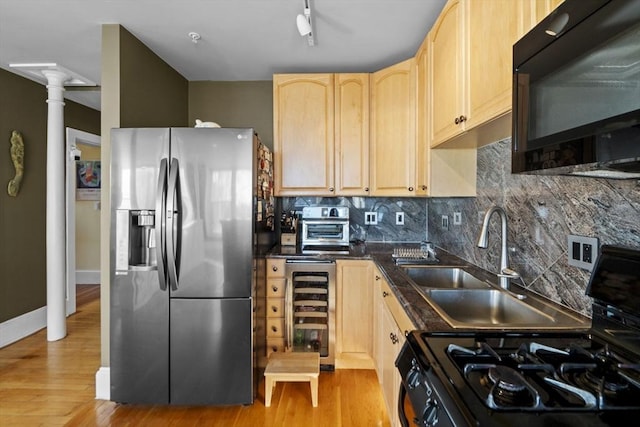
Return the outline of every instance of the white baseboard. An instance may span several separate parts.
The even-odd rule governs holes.
[[[76,284],[100,284],[100,270],[76,270]]]
[[[110,400],[110,367],[100,367],[96,374],[96,399],[105,400]]]
[[[0,348],[4,347],[34,333],[46,327],[47,317],[47,311],[45,306],[19,316],[0,323]]]

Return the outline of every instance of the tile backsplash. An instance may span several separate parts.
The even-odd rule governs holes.
[[[296,211],[301,213],[304,206],[349,206],[350,226],[350,237],[352,241],[356,240],[370,242],[418,242],[426,240],[426,198],[390,198],[360,197],[285,197],[280,200],[282,211]],[[365,212],[377,212],[378,220],[378,225],[364,225]],[[395,212],[404,212],[404,225],[395,225]]]
[[[370,242],[418,242],[427,240],[475,265],[492,272],[499,271],[501,240],[500,221],[497,215],[492,216],[489,231],[489,245],[487,249],[478,248],[477,243],[484,213],[493,206],[503,206],[508,216],[508,234],[509,266],[521,274],[526,284],[536,292],[591,317],[591,299],[585,294],[590,272],[567,265],[567,235],[574,234],[598,238],[600,243],[640,248],[640,181],[558,176],[512,175],[510,171],[511,163],[511,140],[505,139],[478,149],[477,197],[457,198],[291,197],[279,199],[283,211],[302,211],[303,206],[334,205],[349,206],[351,239]],[[378,212],[378,225],[364,225],[364,215],[368,211]],[[405,213],[405,225],[395,225],[395,213],[401,211]],[[454,212],[461,212],[462,224],[455,225],[453,219]],[[442,227],[442,215],[448,216],[449,226],[446,230]]]
[[[438,246],[486,270],[495,272],[499,270],[501,237],[499,216],[495,215],[491,219],[488,249],[479,249],[477,245],[483,214],[493,206],[501,206],[506,210],[509,220],[508,242],[510,267],[519,272],[531,289],[584,314],[591,316],[591,299],[585,295],[590,272],[567,265],[567,235],[574,234],[599,238],[601,244],[613,244],[640,249],[640,180],[614,180],[559,176],[511,175],[511,140],[506,139],[478,149],[477,198],[440,198],[428,199],[427,231],[429,239]],[[453,225],[453,212],[462,212],[462,225]],[[448,215],[450,223],[448,231],[442,228],[441,215]]]

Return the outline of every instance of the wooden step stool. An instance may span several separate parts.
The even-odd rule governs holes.
[[[265,406],[269,407],[271,403],[272,392],[277,382],[303,382],[307,381],[310,383],[312,406],[317,408],[319,365],[319,353],[315,352],[289,352],[281,353],[275,352],[270,354],[264,374],[265,378]]]

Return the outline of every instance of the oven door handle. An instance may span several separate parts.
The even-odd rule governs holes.
[[[409,422],[406,415],[404,406],[404,402],[406,397],[406,390],[403,383],[401,382],[399,387],[398,404],[397,410],[400,423],[402,427],[410,427]]]

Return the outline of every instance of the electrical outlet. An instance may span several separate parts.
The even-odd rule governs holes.
[[[370,212],[365,212],[365,217],[364,224],[367,225],[377,225],[377,212],[376,212],[368,211]]]
[[[448,215],[442,215],[441,220],[441,226],[443,230],[448,230],[449,228],[449,219]]]
[[[598,238],[596,238],[574,235],[568,235],[568,261],[569,265],[581,268],[586,270],[591,271],[596,261],[599,250],[599,243]]]
[[[396,212],[396,225],[404,225],[405,217],[404,212]]]
[[[461,225],[462,223],[462,219],[461,212],[454,212],[453,215],[453,224],[456,225]]]

